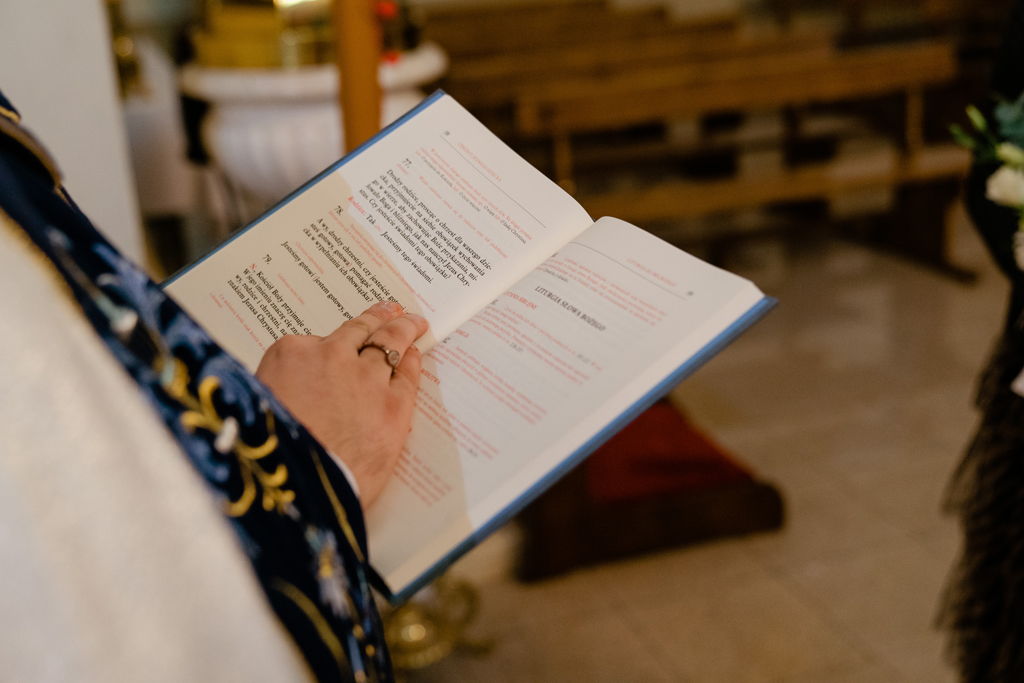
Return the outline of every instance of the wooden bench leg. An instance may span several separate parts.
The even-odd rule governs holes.
[[[553,134],[552,144],[554,179],[562,188],[571,194],[575,194],[576,184],[573,175],[573,163],[570,134],[562,131],[558,131]]]
[[[970,283],[977,279],[977,273],[954,263],[950,252],[956,203],[961,191],[961,180],[956,178],[906,183],[897,189],[895,205],[890,215],[873,226],[873,235],[869,238],[871,243],[933,270],[956,281]]]
[[[918,159],[921,151],[924,147],[924,98],[921,86],[911,87],[906,93],[905,98],[904,146],[905,162],[911,164]]]

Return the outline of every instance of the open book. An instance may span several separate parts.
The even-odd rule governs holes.
[[[405,599],[526,504],[770,308],[773,302],[747,281],[705,263],[635,227],[611,217],[594,221],[570,196],[512,151],[450,97],[439,91],[360,148],[320,174],[212,253],[171,279],[165,288],[227,349],[253,370],[272,341],[285,334],[327,334],[377,300],[392,299],[429,319],[432,332],[418,343],[426,353],[412,431],[393,479],[367,515],[371,562],[394,600]]]

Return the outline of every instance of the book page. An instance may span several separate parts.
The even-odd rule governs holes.
[[[230,241],[167,285],[166,289],[230,351],[252,370],[273,341],[287,334],[327,334],[377,301],[394,300],[429,319],[433,336],[420,342],[426,350],[561,245],[591,224],[591,219],[575,201],[498,139],[450,97],[440,93],[370,143],[324,173]]]
[[[413,430],[393,480],[368,515],[371,562],[394,589],[400,590],[537,484],[608,425],[726,331],[765,297],[751,283],[707,264],[620,220],[604,218],[506,291],[426,355]]]

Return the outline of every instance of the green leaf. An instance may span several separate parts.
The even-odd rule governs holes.
[[[956,143],[970,150],[976,150],[978,146],[977,140],[969,134],[959,125],[953,124],[949,128],[951,134]]]
[[[981,132],[987,132],[988,126],[984,116],[974,105],[969,105],[966,109],[966,113],[974,127]]]

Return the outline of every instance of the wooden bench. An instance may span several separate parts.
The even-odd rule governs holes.
[[[836,31],[798,29],[798,25],[755,25],[738,17],[714,17],[704,22],[673,25],[659,9],[617,11],[596,0],[564,0],[510,10],[487,8],[448,11],[449,29],[435,14],[427,15],[428,36],[460,35],[445,88],[523,150],[547,145],[548,171],[594,215],[616,215],[639,223],[696,216],[733,209],[813,199],[828,200],[843,193],[872,187],[891,188],[958,178],[967,166],[967,155],[949,144],[925,139],[925,92],[954,81],[958,68],[955,44],[946,39],[932,39],[840,49]],[[783,112],[787,125],[782,136],[758,143],[782,147],[802,138],[801,111],[828,105],[862,114],[865,103],[877,102],[902,98],[897,125],[886,125],[884,135],[895,141],[896,155],[862,165],[836,158],[807,165],[783,165],[767,175],[703,179],[664,178],[626,189],[592,188],[576,182],[588,163],[618,157],[626,174],[631,160],[687,154],[667,136],[633,145],[581,145],[581,141],[608,139],[632,128],[665,126],[724,113]],[[691,144],[690,153],[698,153],[713,142],[704,137]]]
[[[605,0],[523,0],[515,3],[483,3],[476,5],[460,3],[449,6],[424,5],[421,9],[424,37],[443,44],[457,62],[463,62],[464,58],[516,53],[523,54],[530,50],[561,46],[598,45],[606,41],[632,40],[637,41],[658,37],[668,31],[682,31],[690,33],[734,27],[739,18],[736,14],[719,15],[671,27],[668,15],[662,7],[652,6],[624,9],[610,9]]]
[[[571,136],[579,133],[618,128],[650,122],[723,111],[749,111],[761,109],[795,107],[899,93],[906,95],[906,115],[903,136],[909,170],[922,167],[915,157],[924,151],[923,124],[923,91],[927,86],[949,81],[957,71],[951,44],[938,42],[924,42],[913,44],[867,48],[840,52],[818,46],[801,46],[797,49],[776,52],[753,63],[742,57],[653,68],[635,75],[623,72],[598,79],[577,78],[558,87],[538,86],[518,97],[515,106],[518,130],[526,135],[551,137],[553,147],[555,179],[571,187],[573,175]],[[949,161],[948,173],[959,173],[963,168],[963,158],[945,152],[937,157]],[[880,181],[887,182],[920,174],[915,169],[898,176],[886,172]],[[942,171],[933,165],[927,165],[929,175]],[[770,199],[763,191],[757,193],[765,202]],[[680,207],[688,215],[698,210]],[[788,186],[789,177],[779,187]]]

